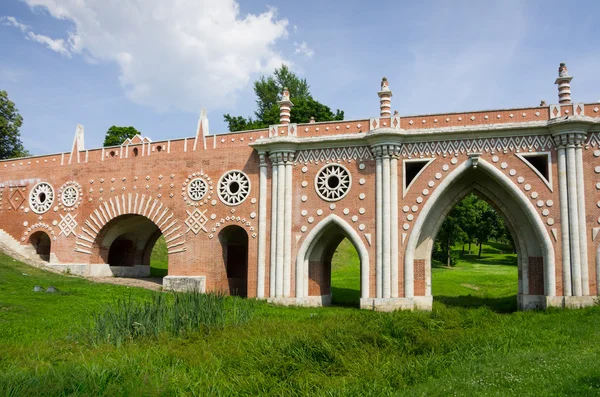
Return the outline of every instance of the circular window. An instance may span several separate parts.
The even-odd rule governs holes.
[[[234,170],[228,172],[221,177],[218,184],[218,189],[219,197],[222,202],[228,205],[237,205],[243,202],[249,194],[250,188],[250,182],[247,175],[240,171]]]
[[[350,174],[346,168],[337,164],[330,164],[322,168],[318,173],[315,179],[315,188],[320,197],[327,201],[336,201],[341,199],[349,192],[351,185],[351,178]]]
[[[189,182],[187,190],[189,196],[191,200],[197,201],[202,200],[206,194],[208,189],[206,182],[200,178],[196,178]]]
[[[79,193],[77,189],[76,188],[72,186],[68,186],[62,191],[61,200],[64,206],[66,207],[70,207],[74,206],[77,202],[78,197]]]
[[[34,186],[30,193],[29,200],[30,206],[33,212],[40,214],[47,212],[51,208],[54,198],[54,191],[51,185],[47,183],[43,182]]]

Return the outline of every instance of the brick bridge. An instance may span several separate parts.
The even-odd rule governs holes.
[[[0,241],[26,254],[47,260],[49,266],[88,276],[110,275],[127,276],[149,275],[150,256],[154,243],[163,234],[168,246],[168,275],[163,280],[165,289],[223,290],[229,293],[294,305],[327,305],[331,297],[331,259],[339,243],[347,237],[360,255],[361,307],[388,310],[399,308],[431,309],[431,253],[436,233],[451,208],[474,189],[504,216],[518,252],[518,301],[520,309],[554,306],[577,307],[594,303],[600,290],[600,247],[596,239],[600,226],[600,103],[571,103],[568,69],[561,63],[557,79],[559,104],[525,108],[414,116],[391,114],[391,91],[385,78],[381,83],[379,117],[351,121],[290,124],[290,94],[282,92],[280,124],[267,129],[210,135],[205,112],[200,115],[196,137],[157,141],[139,135],[116,147],[85,150],[83,127],[78,126],[71,152],[1,161],[0,170]]]

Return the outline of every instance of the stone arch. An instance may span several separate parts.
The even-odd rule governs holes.
[[[50,262],[51,248],[51,239],[49,235],[45,231],[41,230],[37,230],[32,233],[29,237],[28,241],[36,256],[37,256],[42,260],[46,262]]]
[[[321,253],[332,246],[335,249],[341,240],[345,237],[351,241],[358,253],[360,261],[361,295],[361,299],[369,298],[369,271],[370,267],[368,251],[359,234],[344,220],[340,217],[334,214],[330,214],[315,226],[308,234],[304,240],[298,252],[296,262],[296,295],[298,303],[311,304],[322,304],[322,302],[312,302],[309,295],[309,260],[315,255]],[[336,232],[329,240],[327,234],[332,231]]]
[[[487,198],[502,214],[508,222],[510,231],[513,235],[519,258],[519,266],[522,276],[519,289],[519,304],[521,308],[545,305],[541,295],[554,296],[556,290],[554,252],[553,246],[545,226],[531,202],[508,177],[491,164],[480,158],[476,164],[472,158],[460,165],[445,178],[431,195],[416,220],[407,243],[404,263],[405,269],[405,297],[412,299],[415,295],[415,260],[424,260],[425,276],[425,296],[430,296],[430,261],[434,238],[449,211],[472,190],[476,190]],[[543,259],[543,286],[534,283],[531,287],[530,270],[539,270],[540,264],[538,257]],[[535,294],[537,298],[527,298]],[[530,261],[533,266],[529,268]]]
[[[99,205],[89,216],[81,227],[82,233],[77,236],[75,251],[90,255],[100,232],[111,221],[119,217],[127,215],[139,215],[153,223],[166,240],[169,255],[186,251],[185,242],[185,235],[178,223],[173,210],[166,206],[159,200],[145,194],[130,193],[112,197]]]

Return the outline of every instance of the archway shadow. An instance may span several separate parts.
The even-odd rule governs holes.
[[[449,307],[468,308],[473,308],[486,307],[497,313],[512,313],[517,311],[517,298],[516,294],[514,295],[498,298],[490,298],[474,296],[470,294],[469,295],[451,296],[434,296],[434,302],[439,302]]]
[[[341,288],[332,286],[331,289],[332,295],[332,299],[331,306],[346,307],[358,308],[360,305],[360,290],[356,289],[346,288]]]

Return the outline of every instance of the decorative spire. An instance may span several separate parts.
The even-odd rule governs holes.
[[[209,127],[206,109],[202,107],[198,121],[196,134],[193,147],[193,151],[197,150],[198,143],[202,140],[203,144],[203,147],[206,151],[206,138],[209,134]]]
[[[84,145],[84,128],[81,124],[77,124],[76,130],[71,152],[69,158],[69,164],[72,164],[73,161],[80,162],[79,152],[83,151],[85,150]]]
[[[280,124],[285,125],[290,124],[290,115],[291,109],[294,105],[290,100],[289,92],[287,87],[284,87],[282,94],[282,99],[278,103],[280,107]]]
[[[567,67],[565,63],[560,63],[559,70],[558,68],[559,77],[556,79],[555,84],[558,84],[558,92],[559,104],[571,104],[571,98],[570,83],[572,79],[572,76],[569,76]]]
[[[391,101],[392,93],[389,88],[389,84],[387,78],[383,76],[381,84],[381,90],[378,94],[380,101],[380,117],[391,117]]]

